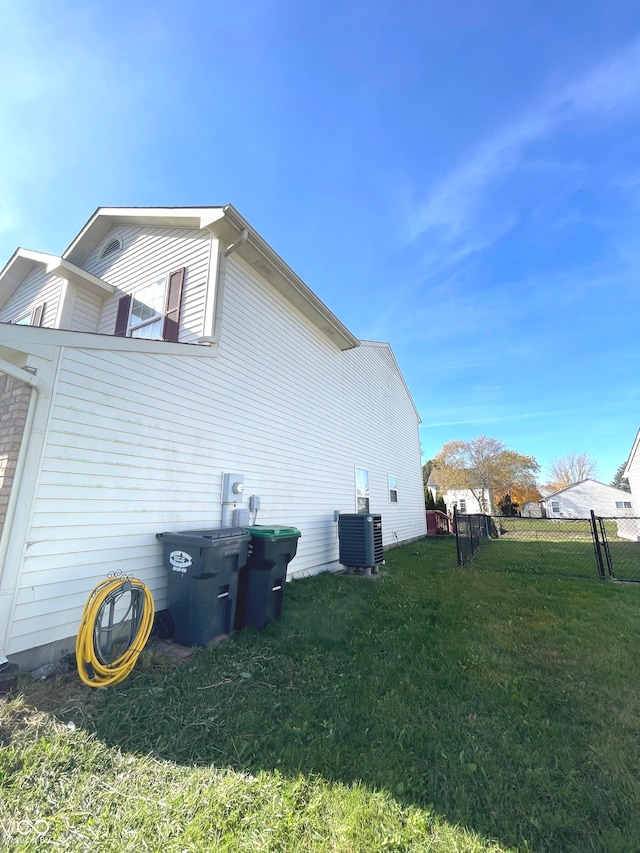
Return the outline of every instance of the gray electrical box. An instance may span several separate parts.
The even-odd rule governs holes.
[[[242,502],[244,489],[244,475],[240,474],[224,473],[222,487],[222,503],[237,503]]]

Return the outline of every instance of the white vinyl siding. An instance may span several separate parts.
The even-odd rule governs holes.
[[[88,592],[111,571],[122,569],[149,584],[159,609],[165,606],[166,576],[156,532],[220,526],[222,472],[244,473],[246,494],[261,496],[258,523],[293,525],[302,531],[298,553],[289,570],[294,575],[337,566],[338,547],[334,511],[354,512],[354,460],[369,470],[370,512],[382,514],[385,545],[425,534],[425,519],[417,415],[387,346],[371,344],[343,353],[295,312],[265,283],[259,283],[244,263],[231,256],[228,263],[219,358],[185,356],[64,348],[35,499],[8,653],[75,636]],[[402,482],[402,502],[389,504],[389,470]]]
[[[69,327],[73,331],[90,332],[94,333],[97,332],[103,300],[100,296],[93,294],[78,288],[75,295],[71,322]]]
[[[558,502],[561,516],[567,518],[589,518],[592,509],[597,516],[633,516],[633,508],[625,507],[620,508],[616,507],[616,502],[628,503],[632,498],[628,493],[597,481],[589,479],[566,488],[558,493],[557,498],[549,497],[546,502],[549,518],[559,514],[553,510],[553,505]]]
[[[194,343],[202,336],[211,238],[209,232],[190,229],[129,226],[117,226],[111,231],[109,236],[99,244],[82,265],[85,270],[101,278],[118,289],[116,293],[105,300],[98,331],[104,334],[114,334],[118,303],[123,294],[133,294],[139,289],[154,282],[179,268],[186,267],[180,318],[180,343]],[[107,241],[114,236],[122,236],[123,248],[121,252],[101,260],[99,255]]]
[[[40,264],[35,264],[15,292],[0,309],[0,322],[10,323],[30,312],[39,305],[44,303],[45,309],[40,325],[48,327],[54,327],[59,303],[64,282],[51,274],[47,274],[44,266]]]

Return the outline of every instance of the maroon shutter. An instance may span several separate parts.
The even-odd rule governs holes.
[[[36,326],[41,326],[43,318],[45,303],[42,303],[34,308],[32,314],[31,325]]]
[[[119,336],[127,336],[131,301],[132,297],[129,295],[125,295],[119,299],[114,335]]]
[[[163,340],[170,342],[178,342],[180,309],[182,292],[185,273],[185,267],[170,274],[167,291],[164,323],[163,332]]]

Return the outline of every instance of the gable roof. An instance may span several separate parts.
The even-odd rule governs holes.
[[[96,210],[63,254],[63,259],[81,266],[95,247],[115,225],[122,224],[143,226],[192,228],[196,230],[207,230],[228,245],[236,244],[234,251],[264,278],[286,299],[342,350],[358,347],[359,341],[251,226],[232,205],[208,207],[167,207],[145,208],[140,207],[118,208],[101,207]]]
[[[542,501],[546,501],[556,497],[558,495],[574,488],[579,485],[582,485],[586,483],[593,483],[598,486],[604,487],[611,490],[628,496],[630,493],[607,484],[597,481],[592,478],[585,478],[585,479],[578,481],[549,494],[542,498]]]
[[[105,295],[112,294],[117,289],[101,279],[82,269],[63,257],[22,248],[18,248],[0,272],[0,306],[5,304],[35,265],[43,266],[47,274],[51,274]]]

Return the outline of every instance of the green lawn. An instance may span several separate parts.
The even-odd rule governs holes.
[[[316,851],[386,851],[576,853],[637,853],[640,848],[640,618],[640,588],[554,574],[456,569],[454,542],[436,537],[388,552],[385,576],[378,579],[324,575],[287,585],[284,618],[261,634],[247,630],[175,667],[152,650],[143,654],[137,671],[120,686],[91,691],[72,673],[53,682],[22,682],[19,694],[0,704],[0,848],[9,850]]]

